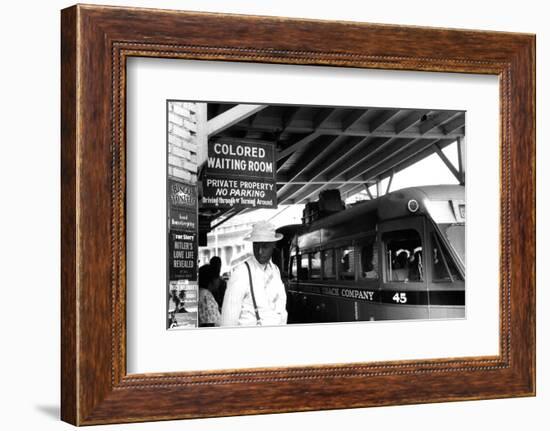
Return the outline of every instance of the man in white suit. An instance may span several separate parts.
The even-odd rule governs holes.
[[[253,255],[235,268],[228,282],[223,302],[221,318],[221,326],[283,325],[287,322],[286,299],[285,287],[282,281],[278,267],[271,261],[276,242],[284,236],[275,232],[275,228],[270,223],[262,221],[253,225],[252,231],[244,240],[253,242]]]

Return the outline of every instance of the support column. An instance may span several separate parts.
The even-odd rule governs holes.
[[[465,137],[458,137],[457,140],[457,144],[458,160],[459,168],[460,182],[463,186],[465,183],[465,176],[466,172],[465,165],[465,156],[466,158],[465,149],[466,144],[465,139]]]
[[[207,159],[207,144],[208,140],[207,123],[207,103],[196,103],[196,112],[195,110],[197,129],[196,137],[197,149],[197,161],[199,169]]]

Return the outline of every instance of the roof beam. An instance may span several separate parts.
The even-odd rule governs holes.
[[[365,181],[367,181],[380,176],[387,171],[392,169],[396,166],[413,157],[428,148],[432,148],[441,140],[419,140],[414,143],[414,145],[409,146],[398,154],[395,159],[389,158],[386,162],[365,170],[361,177]]]
[[[300,178],[300,180],[307,182],[317,182],[321,178],[327,178],[324,174],[340,162],[345,155],[349,154],[353,155],[356,150],[367,142],[370,138],[358,138],[356,137],[341,143],[334,152],[329,153],[315,168],[306,178]],[[282,201],[293,198],[297,193],[301,193],[301,189],[294,192],[288,192],[285,190],[279,194],[279,200]],[[306,187],[302,187],[304,190]]]
[[[277,160],[280,160],[288,156],[298,150],[302,146],[312,141],[322,134],[317,132],[317,129],[323,125],[327,120],[336,110],[336,108],[325,108],[319,113],[318,113],[314,120],[314,125],[313,129],[305,132],[306,133],[311,132],[310,134],[297,141],[281,151],[277,153]],[[290,127],[290,122],[285,125],[285,131],[289,132],[288,131]],[[294,112],[295,117],[296,112]]]
[[[442,151],[440,147],[436,145],[435,150],[438,155],[440,158],[455,177],[459,182],[460,184],[462,180],[460,173],[452,163]]]
[[[282,127],[281,134],[287,131],[287,130],[292,122],[297,116],[297,115],[301,108],[300,106],[296,107],[289,107],[285,109],[285,111],[282,116]]]
[[[391,110],[384,110],[381,114],[376,117],[369,123],[368,128],[371,133],[374,132],[387,123],[401,111],[398,109],[393,109]]]
[[[352,153],[342,164],[340,157],[334,159],[330,165],[332,168],[326,175],[329,180],[325,183],[315,188],[305,188],[293,196],[291,197],[298,203],[303,200],[306,199],[333,184],[334,184],[337,177],[346,173],[350,169],[364,162],[390,143],[391,143],[392,139],[383,139],[371,145],[364,145],[359,151]],[[327,168],[323,171],[326,172]],[[312,181],[314,178],[310,178]]]
[[[297,163],[287,174],[287,175],[292,181],[302,174],[307,170],[311,170],[313,168],[321,161],[331,154],[334,156],[334,152],[340,144],[348,138],[346,136],[338,135],[332,136],[322,136],[316,141],[311,151],[299,159]]]
[[[426,134],[431,131],[441,126],[447,122],[453,119],[462,114],[462,112],[450,111],[443,111],[445,112],[440,112],[429,119],[420,123],[419,128],[422,135]]]
[[[315,117],[313,121],[313,130],[315,130],[321,128],[327,121],[330,116],[337,111],[337,108],[323,108]]]
[[[282,192],[281,199],[292,199],[296,204],[308,199],[321,191],[337,183],[336,177],[347,172],[346,180],[352,182],[363,175],[362,179],[365,180],[364,173],[369,173],[369,180],[388,168],[388,166],[392,167],[397,163],[401,163],[402,158],[408,158],[439,141],[443,137],[450,138],[443,133],[436,133],[434,137],[431,133],[426,133],[460,115],[460,112],[444,112],[426,122],[418,133],[403,132],[398,135],[394,132],[390,138],[378,143],[374,148],[366,148],[359,153],[355,153],[346,159],[344,164],[338,165],[325,175],[330,179],[327,183],[316,186],[304,186],[292,195]],[[400,110],[392,110],[381,113],[373,123],[368,127],[376,133],[376,129],[381,127],[397,115]],[[411,140],[396,151],[387,151],[380,153],[382,149],[386,148],[398,138],[407,138]],[[409,116],[407,120],[409,124],[413,124],[424,116],[417,112],[416,120]],[[315,176],[309,176],[305,179],[299,179],[317,183]],[[405,123],[401,123],[401,130],[406,130],[409,126]],[[372,158],[366,169],[362,164]],[[395,155],[402,153],[402,157],[395,160]],[[332,158],[339,160],[340,156]],[[341,184],[340,188],[346,184]]]
[[[207,122],[207,135],[212,136],[217,134],[237,123],[255,114],[268,106],[268,105],[240,104],[214,117]]]
[[[277,152],[276,157],[278,161],[290,155],[305,145],[306,145],[315,139],[320,135],[314,132],[299,139],[295,142],[291,144],[286,148],[282,150]]]
[[[392,169],[389,179],[389,181],[387,185],[387,188],[385,194],[388,194],[390,191],[392,183],[394,177],[395,171],[396,170]],[[382,181],[382,179],[379,180]]]
[[[385,139],[383,138],[378,140],[371,145],[366,145],[356,153],[345,159],[343,163],[337,165],[334,169],[329,172],[328,176],[334,178],[339,175],[343,175],[354,168],[369,160],[383,149],[389,146],[396,138]]]
[[[400,152],[397,157],[388,159],[383,163],[376,166],[369,167],[363,171],[363,173],[358,177],[364,182],[368,182],[377,177],[381,180],[383,178],[381,174],[389,170],[395,173],[399,171],[395,167],[400,164],[405,160],[407,160],[427,148],[431,148],[439,140],[417,140],[412,145],[408,145],[406,149]],[[359,188],[352,183],[341,186],[343,192],[351,193]]]
[[[423,150],[411,157],[405,160],[395,167],[396,172],[401,171],[426,158],[434,154],[435,152],[435,146],[432,145]],[[452,140],[441,140],[437,142],[441,149],[445,147],[453,142]],[[382,179],[387,177],[391,174],[391,170],[387,170],[386,172],[380,174],[379,177]]]
[[[291,201],[296,204],[301,203],[305,200],[302,198],[294,198],[293,196],[299,193],[300,196],[304,195],[308,196],[320,187],[319,183],[313,183],[309,182],[303,185],[300,185],[300,188],[294,193],[289,193],[282,197],[278,199],[278,204],[284,204],[289,201]]]
[[[457,118],[453,120],[448,122],[442,126],[442,128],[445,134],[449,134],[455,132],[459,129],[465,126],[465,117],[463,113],[462,115]]]
[[[257,113],[251,115],[242,121],[241,124],[246,124],[245,134],[245,138],[253,138],[262,137],[265,131],[255,127],[256,121],[259,116]],[[231,134],[231,128],[225,130]]]
[[[391,159],[397,155],[413,145],[421,139],[417,138],[415,139],[411,139],[398,147],[392,146],[390,147],[394,140],[383,147],[388,149],[383,152],[378,152],[369,162],[367,170],[370,170]],[[361,175],[366,171],[364,166],[358,165],[353,169],[349,170],[346,176],[346,180],[351,180]]]
[[[361,180],[355,180],[347,181],[341,177],[329,181],[327,177],[322,176],[316,180],[312,181],[307,181],[300,179],[290,182],[283,178],[277,180],[276,184],[284,186],[285,185],[295,184],[298,185],[316,184],[337,183],[350,183],[361,184],[365,183]]]
[[[305,170],[313,167],[336,148],[346,137],[342,136],[325,136],[318,139],[312,146],[308,152],[299,159],[297,164],[287,173],[283,174],[286,183],[295,182],[299,176],[303,174]],[[281,194],[288,190],[288,187],[283,186],[279,191]]]
[[[441,149],[453,141],[451,140],[420,140],[400,153],[396,159],[391,159],[377,167],[367,169],[360,177],[364,182],[372,180],[374,178],[380,178],[380,180],[398,172],[435,152],[435,145],[439,144]],[[353,184],[340,186],[344,192],[352,192],[359,187]]]
[[[326,183],[316,187],[304,187],[291,196],[285,195],[281,197],[286,199],[290,198],[298,204],[332,185],[335,185],[335,181],[330,179],[347,172],[346,179],[351,181],[363,175],[362,179],[372,179],[395,164],[401,162],[401,158],[398,158],[396,163],[394,156],[401,153],[405,159],[415,154],[434,143],[439,141],[440,137],[446,136],[440,133],[438,138],[418,134],[408,142],[396,151],[388,151],[380,153],[382,149],[386,148],[398,138],[405,138],[406,133],[401,134],[377,143],[374,147],[368,146],[359,153],[355,153],[342,164],[335,168],[326,175],[330,180]],[[457,113],[438,117],[437,121],[431,120],[429,127],[436,127],[440,124],[453,118]],[[391,111],[392,115],[388,114],[383,116],[387,119],[392,118],[397,112]],[[371,161],[366,168],[361,165],[372,157]],[[365,173],[369,173],[368,178],[365,178]],[[314,182],[315,178],[308,178]],[[338,187],[343,187],[344,183]],[[374,169],[380,166],[382,166],[378,169]]]
[[[279,193],[277,198],[278,202],[278,205],[293,203],[292,204],[296,203],[291,199],[293,195],[304,187],[305,187],[310,183],[298,183],[292,182],[294,183],[288,183],[283,187],[287,187],[286,192],[285,194],[279,197]]]
[[[349,136],[392,137],[397,136],[405,138],[413,138],[420,137],[446,139],[444,138],[463,136],[464,132],[459,128],[453,133],[446,133],[433,127],[429,131],[423,132],[420,130],[420,126],[413,127],[399,133],[392,128],[380,126],[377,130],[371,132],[365,125],[361,124],[361,128],[357,127],[345,130],[340,127],[322,127],[314,129],[312,126],[288,126],[287,133],[303,134],[314,133],[318,135],[344,135]],[[256,130],[269,132],[273,132],[274,128],[258,127],[259,128],[252,127],[252,130]],[[240,127],[240,125],[235,127]]]
[[[395,126],[395,132],[398,134],[406,130],[410,127],[416,124],[422,117],[430,112],[429,110],[415,110],[397,123]]]
[[[342,130],[345,132],[350,130],[365,118],[365,116],[370,112],[367,108],[362,110],[355,110],[347,116],[342,120]]]
[[[370,199],[373,200],[374,198],[371,192],[369,187],[371,186],[369,184],[365,184],[363,185],[362,183],[362,186],[364,186],[367,193]]]

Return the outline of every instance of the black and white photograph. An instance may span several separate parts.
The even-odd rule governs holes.
[[[167,329],[204,327],[275,326],[282,325],[465,318],[466,230],[466,111],[425,107],[335,106],[167,100]]]
[[[540,1],[505,2],[465,0],[450,7],[436,0],[382,2],[267,0],[112,0],[85,2],[6,2],[2,11],[3,61],[2,75],[1,244],[3,410],[0,423],[2,430],[59,431],[97,425],[92,431],[253,431],[367,429],[419,431],[465,431],[488,427],[499,431],[546,430],[550,421],[550,265],[550,168],[550,91],[550,32],[548,6]]]

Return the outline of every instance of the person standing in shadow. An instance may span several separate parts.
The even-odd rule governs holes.
[[[199,268],[199,289],[198,312],[199,327],[220,326],[220,322],[221,318],[219,306],[211,292],[212,276],[212,270],[210,265],[204,265]]]
[[[220,276],[222,263],[220,257],[214,255],[210,260],[209,264],[212,272],[211,291],[219,305],[221,311],[222,306],[226,288],[226,281]]]

